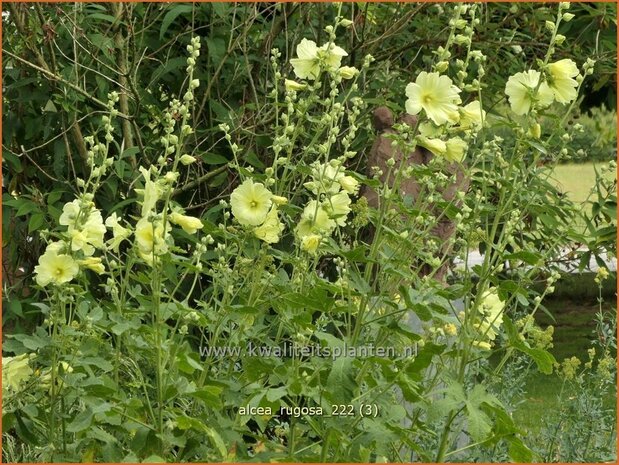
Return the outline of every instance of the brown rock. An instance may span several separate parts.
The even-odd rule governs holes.
[[[393,128],[394,117],[391,111],[385,107],[378,107],[373,114],[373,124],[379,133],[368,155],[366,175],[371,176],[372,167],[377,167],[383,172],[379,179],[391,187],[393,186],[397,169],[402,162],[404,167],[417,164],[428,164],[434,155],[427,150],[421,147],[410,153],[404,153],[398,148],[391,146],[392,141],[387,136],[396,132]],[[456,175],[456,181],[448,186],[440,193],[445,201],[449,202],[455,200],[457,192],[468,190],[469,180],[466,176],[461,165],[456,162],[447,166],[447,171]],[[441,250],[441,256],[449,253],[447,240],[455,234],[455,223],[443,216],[431,231],[438,241],[443,243]],[[400,182],[400,195],[412,196],[414,202],[419,195],[421,189],[415,177],[407,178]],[[365,185],[361,192],[368,200],[368,204],[376,209],[380,208],[380,199],[377,193]],[[417,117],[406,114],[398,120],[414,128],[417,123]],[[448,266],[447,262],[434,273],[435,280],[444,281]],[[393,157],[395,165],[390,175],[386,161]],[[422,275],[430,274],[433,270],[425,263],[422,267]],[[436,206],[430,204],[429,208],[433,210],[435,216],[440,217],[441,213]],[[373,236],[373,230],[370,234],[370,241]]]

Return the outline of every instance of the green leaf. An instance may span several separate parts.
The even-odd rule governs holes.
[[[94,412],[89,408],[87,409],[79,413],[74,419],[67,427],[67,431],[75,433],[88,429],[92,424]]]
[[[163,18],[160,30],[160,39],[162,39],[169,27],[179,15],[184,14],[190,13],[193,11],[193,7],[191,5],[187,5],[179,4],[181,5],[176,5],[169,10]]]
[[[533,454],[531,450],[526,446],[520,438],[514,437],[508,438],[509,444],[508,453],[512,461],[516,463],[531,463],[533,458]]]
[[[93,19],[97,19],[108,22],[112,24],[114,24],[117,22],[117,18],[111,15],[104,14],[100,13],[93,13],[88,16],[88,17]]]
[[[8,302],[8,311],[11,313],[20,317],[23,317],[22,305],[20,300],[12,299],[12,300]]]
[[[206,406],[215,409],[219,409],[222,407],[221,394],[224,388],[217,386],[206,386],[190,394],[192,396],[196,398],[201,400]]]
[[[487,393],[484,386],[480,385],[476,385],[467,398],[466,407],[468,423],[468,430],[472,438],[478,442],[484,440],[488,435],[492,428],[491,422],[489,417],[486,413],[482,411],[481,406],[485,403],[491,405],[500,405],[500,402],[493,396]]]
[[[179,370],[187,374],[191,374],[195,371],[203,371],[204,369],[201,363],[194,359],[191,354],[182,353],[178,355],[178,366]]]
[[[325,396],[332,402],[347,404],[354,396],[354,391],[357,386],[353,376],[353,358],[341,356],[335,359],[326,382],[326,389]]]
[[[219,64],[223,60],[226,50],[226,45],[224,39],[220,37],[210,38],[210,37],[206,39],[206,43],[208,48],[208,53],[210,61],[215,64]]]
[[[52,100],[50,98],[43,109],[44,112],[55,113],[57,112],[57,108],[56,107]]]
[[[166,463],[166,460],[157,455],[151,455],[143,460],[142,463]]]
[[[28,226],[28,232],[31,233],[40,229],[44,225],[45,221],[45,217],[43,213],[34,213],[30,218]]]
[[[39,207],[33,201],[26,199],[18,199],[19,205],[15,214],[17,216],[24,216],[30,214],[34,212],[40,212]]]
[[[207,153],[203,153],[201,156],[204,163],[211,165],[219,165],[227,163],[231,161],[224,157],[224,156],[209,152]]]
[[[228,16],[229,12],[228,4],[224,2],[214,2],[212,3],[211,3],[213,10],[213,11],[217,16],[221,18],[225,18]]]
[[[273,402],[278,400],[285,396],[288,393],[286,387],[279,387],[277,388],[272,388],[267,391],[266,396],[266,397],[269,402]]]

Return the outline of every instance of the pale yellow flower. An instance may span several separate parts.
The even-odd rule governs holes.
[[[275,205],[279,206],[287,204],[288,200],[287,198],[280,196],[273,195],[272,197],[272,201]]]
[[[179,226],[186,232],[189,234],[194,234],[198,230],[203,228],[204,226],[200,219],[190,216],[183,215],[177,212],[172,212],[169,216],[170,221],[175,224]]]
[[[551,104],[554,98],[553,92],[546,82],[542,82],[539,87],[537,93],[534,92],[540,81],[541,75],[538,71],[530,70],[529,71],[517,73],[509,78],[506,85],[505,92],[509,99],[512,111],[518,115],[523,115],[528,113],[533,106],[541,108],[545,107]]]
[[[306,206],[296,229],[297,236],[302,237],[310,234],[329,233],[334,229],[336,225],[335,221],[330,218],[328,212],[315,200],[311,200]]]
[[[560,103],[565,104],[574,100],[577,96],[577,90],[578,84],[574,77],[578,76],[579,72],[577,65],[570,59],[563,59],[548,65],[549,85],[554,95],[555,100]]]
[[[124,240],[129,238],[131,234],[131,230],[122,226],[120,223],[120,219],[116,213],[114,212],[106,219],[105,224],[108,227],[112,229],[113,238],[108,241],[108,245],[114,252],[118,253],[120,244]]]
[[[346,175],[338,179],[338,181],[343,190],[349,194],[353,195],[357,193],[359,189],[359,183],[354,177]]]
[[[154,223],[145,217],[140,219],[136,225],[135,231],[135,235],[139,251],[141,254],[142,258],[148,257],[152,259],[153,254],[156,256],[164,254],[168,251],[167,239],[171,228],[168,223],[165,232],[161,220],[155,220]]]
[[[94,247],[88,244],[87,236],[84,232],[76,229],[72,229],[74,230],[69,231],[69,236],[71,240],[71,251],[77,251],[82,250],[85,256],[91,256],[94,252]]]
[[[333,71],[340,67],[342,58],[348,54],[341,48],[333,44],[325,44],[321,47],[317,47],[316,43],[310,40],[302,39],[297,46],[297,54],[298,58],[291,59],[290,62],[297,77],[301,79],[308,79],[313,80],[318,78],[322,68]]]
[[[406,88],[406,94],[408,99],[405,103],[406,112],[412,115],[418,114],[422,109],[426,112],[427,116],[438,125],[457,122],[459,117],[458,109],[457,105],[462,102],[459,95],[460,89],[454,85],[449,77],[435,72],[429,73],[423,71],[418,76],[414,83],[409,83]]]
[[[87,219],[83,227],[83,231],[86,236],[88,243],[99,249],[103,248],[104,242],[104,237],[106,230],[100,210],[93,209],[89,214]]]
[[[472,341],[472,345],[475,347],[477,347],[484,350],[491,350],[492,346],[490,343],[483,341]]]
[[[105,272],[105,268],[100,257],[89,257],[82,260],[78,260],[78,264],[82,267],[87,268],[97,273],[97,274],[101,274]]]
[[[443,328],[446,335],[451,336],[456,336],[458,331],[456,325],[452,323],[446,323]]]
[[[429,138],[419,135],[417,138],[417,144],[427,149],[435,155],[440,155],[438,156],[444,155],[447,150],[447,146],[445,142],[437,138],[432,138],[434,139]]]
[[[84,255],[89,256],[93,254],[95,248],[102,248],[106,229],[100,212],[91,202],[83,201],[77,199],[66,204],[63,208],[63,212],[60,217],[59,224],[67,226],[67,230],[71,239],[71,249],[75,251],[83,250]]]
[[[350,198],[346,192],[340,192],[340,193],[333,195],[324,202],[324,207],[325,209],[332,219],[334,219],[339,226],[345,226],[347,216],[351,210],[350,206],[351,202]]]
[[[10,392],[18,392],[21,384],[29,379],[33,372],[29,365],[29,360],[34,355],[26,353],[12,357],[2,357],[2,385],[3,397],[7,398]]]
[[[277,208],[273,207],[267,215],[265,222],[260,226],[254,229],[255,236],[267,243],[273,244],[279,242],[280,236],[284,229],[283,223],[279,220]]]
[[[319,248],[322,238],[322,236],[318,234],[309,234],[302,237],[301,242],[301,249],[311,254],[315,254]]]
[[[143,196],[142,203],[142,208],[141,212],[143,218],[144,217],[155,208],[157,202],[161,197],[163,193],[162,187],[156,182],[150,179],[151,172],[147,169],[141,166],[140,165],[139,170],[142,174],[144,178],[144,189],[134,189]]]
[[[339,181],[345,176],[343,169],[336,164],[334,167],[331,163],[320,164],[315,162],[312,166],[312,170],[311,174],[313,180],[304,184],[305,187],[316,195],[323,193],[330,194],[336,194],[341,188]]]
[[[351,79],[356,76],[359,72],[355,67],[345,66],[340,68],[339,69],[338,71],[340,76],[344,79]]]
[[[538,123],[534,123],[529,129],[529,135],[535,139],[539,139],[541,136],[541,125]]]
[[[71,202],[66,203],[63,207],[63,211],[59,219],[59,224],[67,226],[71,229],[76,227],[76,223],[81,209],[81,201],[78,199],[76,199]]]
[[[475,100],[466,105],[460,109],[461,114],[460,119],[460,127],[463,129],[472,129],[476,130],[482,128],[482,121],[485,120],[486,112],[482,109],[479,101]]]
[[[443,132],[442,128],[437,126],[430,121],[425,121],[420,123],[418,127],[418,131],[420,135],[429,138],[435,138],[440,136]]]
[[[446,141],[446,150],[444,155],[446,159],[452,162],[456,162],[460,163],[463,159],[466,151],[468,147],[465,141],[458,137],[454,137]]]
[[[38,264],[34,269],[37,284],[43,287],[51,283],[57,285],[65,284],[73,279],[79,271],[79,267],[75,260],[70,255],[64,254],[58,254],[55,244],[52,249],[48,248],[40,258]]]
[[[285,83],[285,89],[288,91],[299,91],[304,90],[307,88],[307,84],[305,84],[299,83],[293,80],[290,80],[286,79],[284,85]]]
[[[254,183],[252,179],[247,179],[232,192],[230,199],[232,213],[239,223],[246,226],[257,226],[263,223],[272,205],[272,193],[261,183]]]
[[[500,298],[496,289],[492,288],[485,291],[482,295],[482,299],[480,307],[480,312],[484,315],[484,319],[479,328],[482,333],[491,340],[494,340],[496,336],[496,332],[503,322],[503,312],[505,304]]]

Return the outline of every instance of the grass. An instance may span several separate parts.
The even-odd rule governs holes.
[[[595,176],[594,166],[599,169],[607,165],[607,163],[594,163],[591,162],[579,164],[568,164],[558,165],[554,170],[553,177],[556,186],[566,193],[569,199],[576,203],[583,203],[588,199],[591,189],[595,184],[596,177]]]
[[[591,210],[591,204],[587,203],[587,200],[596,200],[596,194],[591,195],[591,189],[596,185],[596,176],[594,167],[599,170],[607,165],[606,162],[590,162],[586,163],[557,165],[554,169],[550,181],[568,196],[566,197],[577,205],[582,205],[584,213],[590,214]],[[586,224],[582,218],[578,218],[576,224],[579,230],[586,230]],[[612,178],[613,174],[608,172],[607,177]]]
[[[558,362],[576,355],[583,363],[588,360],[587,349],[591,348],[591,343],[595,337],[595,314],[599,309],[597,302],[593,301],[583,303],[566,300],[544,302],[550,313],[554,316],[554,320],[543,312],[536,313],[536,321],[544,328],[551,323],[554,327],[554,346],[551,351]],[[515,420],[530,434],[534,435],[538,433],[545,419],[562,408],[558,396],[561,390],[563,381],[557,374],[547,375],[536,372],[529,377],[526,386],[526,397],[523,402],[514,413]],[[605,404],[609,407],[613,407],[615,403],[614,393],[610,392],[605,394]],[[602,307],[604,311],[613,311],[615,307],[614,302],[608,301],[603,303]],[[572,397],[574,393],[567,388],[563,393],[563,399]]]

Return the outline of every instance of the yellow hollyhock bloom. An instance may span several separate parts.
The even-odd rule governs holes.
[[[480,129],[482,126],[482,121],[485,120],[486,112],[482,109],[479,101],[475,100],[466,105],[460,109],[461,114],[460,119],[460,127],[463,129]]]
[[[21,384],[29,378],[33,374],[33,370],[29,365],[29,361],[32,356],[32,354],[25,353],[14,357],[2,357],[2,383],[3,397],[8,395],[11,392],[17,392],[19,389]]]
[[[101,274],[105,272],[105,268],[102,262],[100,257],[90,257],[82,260],[78,260],[78,264],[83,267],[87,268],[97,273],[97,274]]]
[[[326,69],[333,70],[339,68],[343,56],[347,56],[347,53],[341,48],[332,44],[328,44],[318,47],[314,41],[303,39],[297,46],[297,54],[298,58],[291,59],[290,62],[297,77],[301,79],[308,79],[313,80],[318,78],[320,74],[322,64]]]
[[[284,229],[283,223],[279,220],[277,208],[273,207],[268,213],[264,223],[260,226],[254,229],[254,235],[260,239],[271,244],[276,243],[280,240],[280,235]]]
[[[87,256],[93,255],[95,247],[99,249],[103,247],[103,237],[105,234],[105,228],[100,211],[93,207],[93,203],[76,199],[71,202],[66,203],[63,208],[58,222],[62,225],[67,226],[67,230],[71,239],[71,250],[76,251],[80,250]]]
[[[310,234],[329,233],[335,228],[336,224],[322,206],[320,206],[316,200],[312,200],[307,204],[301,217],[301,220],[296,229],[297,237],[303,237]]]
[[[340,68],[339,68],[338,72],[342,79],[351,79],[356,76],[359,72],[355,67],[345,66]]]
[[[450,78],[435,72],[431,73],[423,71],[418,76],[414,83],[409,83],[406,88],[406,94],[408,99],[405,103],[406,112],[412,115],[418,114],[422,109],[426,112],[426,115],[438,125],[457,122],[459,117],[457,105],[462,102],[459,95],[460,89],[453,84]]]
[[[74,201],[66,203],[63,207],[63,211],[59,219],[59,224],[67,226],[71,229],[76,227],[76,223],[81,207],[81,203],[79,199],[75,199]]]
[[[346,175],[341,177],[338,181],[343,190],[350,194],[354,195],[358,192],[359,188],[359,183],[354,177]]]
[[[82,231],[74,229],[68,233],[71,240],[71,251],[77,251],[82,250],[85,256],[91,256],[94,252],[94,247],[88,244],[87,238],[86,234]]]
[[[284,86],[285,84],[285,89],[288,91],[299,91],[304,90],[307,88],[307,84],[305,84],[299,83],[293,80],[291,80],[285,79]]]
[[[162,187],[150,179],[150,171],[140,165],[139,170],[142,174],[144,178],[144,189],[135,189],[136,192],[143,195],[141,215],[144,217],[155,208],[157,202],[163,193]]]
[[[202,229],[204,226],[202,222],[198,218],[190,216],[183,215],[177,212],[172,212],[169,216],[170,221],[175,224],[182,227],[183,230],[189,234],[194,234],[198,229]]]
[[[316,254],[317,250],[320,245],[322,238],[322,236],[318,234],[309,234],[302,237],[301,242],[301,249],[311,254]]]
[[[165,232],[161,221],[156,220],[155,223],[151,222],[148,218],[145,217],[140,219],[136,225],[135,234],[138,247],[141,254],[142,258],[149,257],[149,260],[152,260],[152,255],[159,255],[164,254],[168,251],[168,247],[166,243],[166,239],[171,228],[168,223]]]
[[[83,231],[86,237],[88,243],[97,248],[102,248],[104,244],[104,237],[106,230],[100,210],[93,209],[90,213],[83,227]]]
[[[483,341],[473,341],[472,344],[475,347],[477,347],[484,350],[491,350],[492,347],[490,343]]]
[[[517,73],[509,78],[506,85],[505,92],[509,99],[512,111],[518,115],[523,115],[528,113],[532,106],[545,107],[551,104],[554,98],[553,92],[546,82],[542,82],[535,96],[533,91],[536,89],[541,78],[541,74],[537,71],[533,70],[528,71]]]
[[[343,171],[338,165],[334,166],[330,163],[318,164],[320,163],[314,163],[312,167],[312,177],[313,181],[308,182],[304,184],[305,187],[316,195],[323,193],[330,194],[336,194],[341,188],[339,181],[345,176]]]
[[[272,193],[261,183],[254,183],[252,179],[247,179],[232,192],[230,199],[232,213],[239,223],[246,226],[258,226],[264,222],[272,204]]]
[[[345,226],[348,213],[351,211],[350,204],[351,202],[350,198],[346,192],[341,192],[332,196],[326,201],[324,202],[324,206],[330,217],[334,219],[339,226]]]
[[[439,156],[444,155],[447,149],[447,146],[445,142],[439,139],[435,138],[431,139],[423,136],[417,136],[417,143],[421,146],[429,150],[434,154]]]
[[[39,264],[35,266],[36,280],[37,284],[43,287],[51,283],[56,285],[60,285],[69,282],[76,276],[79,271],[79,267],[76,261],[70,255],[58,253],[56,244],[50,250],[50,246],[46,251],[39,259]]]
[[[557,102],[564,104],[571,102],[577,97],[577,90],[578,84],[574,77],[578,76],[579,72],[578,68],[575,62],[570,59],[563,59],[548,65],[549,83],[551,89]]]
[[[272,197],[272,201],[274,204],[279,206],[287,204],[288,200],[287,198],[280,196],[273,195]]]
[[[503,311],[505,306],[504,302],[500,300],[497,290],[493,288],[486,291],[482,294],[482,301],[480,307],[480,312],[484,314],[484,321],[479,327],[480,331],[491,340],[494,340],[496,336],[496,332],[502,323],[503,321]]]
[[[115,212],[106,219],[105,224],[108,227],[112,229],[113,238],[108,241],[108,245],[114,252],[118,253],[120,244],[122,241],[128,239],[132,233],[129,229],[122,226],[119,221],[120,220]]]
[[[59,222],[62,225],[66,225],[71,241],[71,249],[75,251],[83,250],[84,255],[89,256],[94,253],[94,248],[102,248],[105,231],[101,214],[96,208],[94,208],[92,203],[77,199],[66,204],[63,208],[63,212],[60,217]]]
[[[446,150],[444,155],[447,160],[460,163],[463,159],[468,146],[465,141],[458,137],[454,137],[446,141]]]

